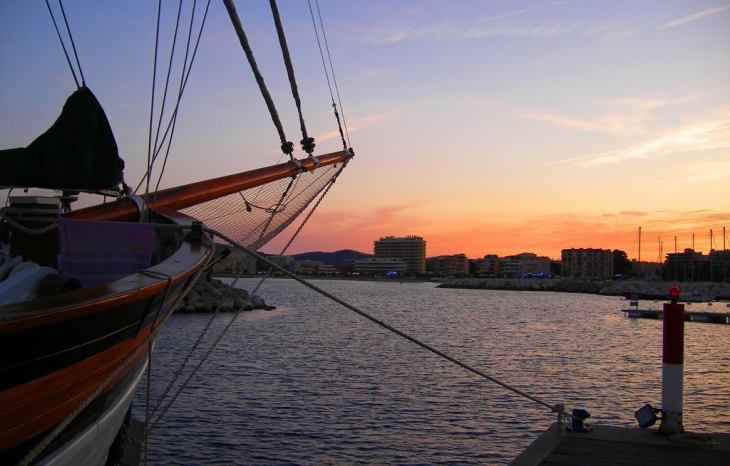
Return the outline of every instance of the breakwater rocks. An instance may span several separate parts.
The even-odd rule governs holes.
[[[553,279],[463,278],[461,279],[451,279],[442,283],[437,287],[444,288],[482,289],[525,291],[547,291],[581,293],[615,296],[621,296],[625,293],[639,293],[666,294],[671,285],[676,285],[680,287],[682,297],[705,301],[719,299],[725,300],[730,299],[730,283],[694,282],[690,283],[674,282],[620,281],[592,281]]]
[[[188,313],[210,313],[218,309],[219,312],[248,311],[256,309],[271,310],[276,309],[276,307],[267,305],[262,298],[256,295],[250,296],[247,290],[233,287],[215,279],[208,281],[201,276],[190,291],[181,302],[175,312]]]

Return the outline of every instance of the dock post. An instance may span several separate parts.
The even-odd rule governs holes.
[[[668,435],[684,432],[683,425],[683,373],[684,351],[684,304],[676,304],[679,297],[679,290],[678,286],[672,286],[669,291],[671,302],[663,304],[663,356],[662,379],[662,409],[663,415],[658,433]]]

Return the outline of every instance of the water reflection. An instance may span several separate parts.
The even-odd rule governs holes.
[[[359,464],[466,463],[501,464],[509,462],[555,420],[549,410],[474,375],[373,324],[291,280],[269,280],[258,292],[278,310],[243,313],[153,435],[150,456],[151,464]],[[636,426],[633,412],[645,403],[661,404],[661,321],[628,319],[618,310],[626,304],[615,297],[557,293],[438,289],[428,283],[322,281],[314,283],[379,319],[476,368],[545,401],[589,409],[592,423]],[[726,325],[686,324],[685,401],[685,428],[702,432],[730,432],[730,379],[728,373],[730,334]],[[156,348],[152,388],[153,400],[160,394],[209,316],[205,315],[175,315],[162,332]],[[232,316],[224,313],[217,319],[202,346],[208,345]],[[144,386],[135,403],[142,414]],[[242,286],[251,290],[256,282],[244,280]]]

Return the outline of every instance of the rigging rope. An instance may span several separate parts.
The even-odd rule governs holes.
[[[552,405],[536,397],[530,395],[474,368],[387,324],[290,272],[267,258],[248,248],[221,233],[203,226],[203,231],[220,238],[249,255],[268,264],[272,268],[297,281],[318,293],[384,328],[445,359],[508,390],[550,409],[554,413],[558,413],[559,419],[566,418],[574,418],[565,409],[561,403]],[[146,348],[159,332],[162,326],[150,330],[150,332],[130,354],[123,360],[121,364],[104,379],[84,400],[79,406],[60,423],[35,447],[20,461],[19,466],[26,466],[67,427],[74,418],[100,394],[103,390],[142,350]],[[238,312],[232,318],[210,348],[196,366],[178,391],[154,422],[146,431],[148,435],[159,422],[193,376],[208,357],[237,318]],[[184,290],[176,297],[161,321],[167,320],[185,296],[192,288],[197,280],[208,267],[212,259],[212,254],[206,258],[204,265],[197,270]],[[186,227],[174,225],[157,225],[161,229],[185,230]],[[206,237],[210,247],[214,248],[215,243]]]
[[[156,39],[153,75],[153,88],[152,93],[149,129],[147,170],[135,189],[136,193],[146,179],[148,184],[145,192],[149,191],[149,183],[151,179],[153,167],[164,146],[167,145],[162,168],[158,177],[155,191],[158,190],[165,170],[171,148],[175,127],[182,97],[192,70],[206,22],[211,0],[208,0],[206,4],[194,47],[191,54],[190,47],[197,2],[194,0],[191,12],[191,17],[188,30],[188,36],[178,93],[173,111],[164,133],[159,138],[164,108],[164,99],[160,113],[159,123],[157,129],[157,135],[153,146],[151,137],[153,125],[155,85],[158,44]],[[172,52],[170,58],[170,66],[174,57]],[[164,94],[167,95],[167,83]],[[160,11],[158,11],[158,23],[159,21]],[[154,205],[155,197],[151,203]],[[179,22],[179,10],[178,12],[178,24]],[[169,68],[168,70],[168,82],[169,80]],[[190,55],[189,64],[188,55]]]
[[[182,10],[182,1],[179,1],[178,8],[170,53],[165,81],[163,90],[162,99],[158,120],[156,128],[155,140],[153,145],[150,149],[155,156],[153,156],[148,167],[147,181],[144,199],[145,205],[149,205],[148,200],[152,168],[156,158],[156,154],[165,109],[172,70],[173,60],[175,53],[175,48],[177,44],[178,32]],[[151,126],[148,131],[152,132]],[[192,26],[192,18],[191,20],[191,28]]]
[[[247,254],[269,265],[270,269],[274,269],[299,282],[305,286],[384,328],[440,357],[504,388],[543,406],[558,414],[559,423],[565,418],[574,418],[574,416],[566,411],[563,404],[550,404],[540,399],[514,387],[448,355],[353,306],[285,269],[274,262],[217,231],[203,226],[205,232],[218,237]],[[148,432],[153,430],[192,378],[209,356],[239,315],[236,312],[208,350],[178,389],[174,396],[158,417],[154,421]],[[172,225],[160,227],[167,229],[175,229],[180,227]],[[253,295],[263,282],[265,277],[257,285],[252,294]],[[205,334],[214,317],[213,316],[204,330]],[[214,316],[218,313],[222,304],[214,312]],[[230,288],[239,280],[237,276]],[[165,393],[169,393],[172,382]],[[196,344],[203,338],[201,334]],[[159,403],[153,412],[157,410]]]
[[[265,257],[250,249],[238,243],[216,231],[204,227],[203,231],[219,237],[223,239],[244,252],[266,263],[278,271],[320,294],[384,328],[441,357],[506,389],[511,391],[545,407],[549,408],[553,412],[559,412],[560,404],[550,404],[536,397],[532,396],[456,359],[405,333],[355,307],[307,281]]]
[[[158,400],[155,406],[147,420],[156,413],[174,385],[205,335],[222,307],[223,299],[220,304],[214,311],[211,317],[183,361],[174,374],[165,390]],[[195,375],[204,362],[220,341],[236,319],[239,314],[235,314],[199,362],[193,369],[186,379],[181,383],[176,392],[160,414],[154,421],[149,431],[156,427],[162,418]],[[311,217],[347,164],[346,160],[332,178],[313,207],[281,251],[280,255],[283,255]],[[271,273],[273,269],[269,268],[268,272],[258,283],[251,292],[251,296],[255,295],[258,290],[265,280]],[[224,295],[224,298],[229,296],[240,277],[237,276],[232,283]]]
[[[309,137],[307,133],[306,128],[301,109],[301,104],[293,68],[284,32],[276,2],[276,0],[270,0],[270,4],[277,31],[278,36],[292,93],[298,112],[300,123],[300,127],[302,134],[302,138],[301,142],[302,148],[306,153],[311,155],[315,147],[314,138]]]
[[[171,120],[168,124],[163,139],[153,158],[153,164],[160,152],[169,131],[169,138],[165,155],[156,186],[155,193],[158,191],[165,170],[169,155],[177,119],[178,112],[183,93],[187,83],[198,48],[209,10],[210,0],[208,0],[203,16],[194,49],[190,58],[190,62],[188,65],[188,55],[190,52],[190,42],[192,34],[197,1],[193,2],[192,10],[185,55],[183,63],[179,89],[176,103]],[[156,193],[152,203],[153,209],[156,199]]]
[[[323,65],[332,102],[332,105],[337,123],[344,149],[347,149],[349,142],[349,134],[347,131],[347,126],[345,120],[344,110],[343,109],[342,124],[341,124],[339,115],[333,94],[329,78],[329,73],[325,61],[313,12],[310,0],[308,0],[309,9],[312,20]],[[334,84],[337,95],[337,99],[342,110],[339,92],[327,40],[323,22],[319,5],[317,0],[316,4],[321,27],[331,71]],[[347,143],[343,132],[343,123],[347,137]]]
[[[264,79],[259,70],[241,23],[234,4],[232,0],[223,0],[235,30],[246,56],[268,109],[272,119],[280,138],[282,152],[293,158],[293,143],[287,141],[284,131],[272,98],[264,82]]]
[[[152,132],[154,117],[154,108],[157,68],[159,45],[159,40],[162,0],[158,0],[158,12],[156,25],[155,44],[154,48],[153,69],[149,124],[148,133],[148,141],[147,170],[145,175],[140,182],[134,192],[136,193],[143,182],[146,180],[146,185],[144,197],[145,205],[147,205],[152,165]],[[143,221],[146,219],[139,219]]]
[[[82,81],[82,86],[80,86],[73,66],[69,56],[64,42],[62,38],[54,16],[48,0],[45,1],[60,42],[67,60],[70,69],[77,87],[77,88],[86,87],[85,81],[79,59],[76,50],[75,44],[72,36],[61,0],[59,0],[59,4],[73,50],[77,65]]]

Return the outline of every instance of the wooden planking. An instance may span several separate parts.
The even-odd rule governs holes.
[[[582,438],[568,437],[540,463],[541,466],[574,465],[581,465],[590,464],[598,466],[605,465],[652,465],[675,466],[702,465],[709,466],[714,464],[721,465],[727,465],[730,461],[730,452],[714,449],[713,447],[691,448],[670,442],[666,445],[657,445],[594,439],[587,437]]]
[[[137,338],[124,341],[104,351],[73,365],[43,377],[13,388],[0,392],[0,432],[13,425],[13,419],[17,416],[23,416],[28,417],[31,410],[44,410],[52,407],[82,390],[86,390],[89,385],[93,388],[107,376],[149,333],[149,327],[140,332]]]
[[[7,417],[3,416],[2,420],[3,424],[0,434],[0,451],[4,451],[9,448],[22,442],[53,426],[62,420],[78,406],[96,387],[121,361],[127,355],[126,354],[107,364],[90,378],[76,382],[71,386],[62,387],[60,393],[49,393],[48,397],[39,402],[35,410],[22,410],[8,413]],[[103,391],[108,390],[133,367],[137,361],[144,357],[146,353],[142,351],[109,383]]]
[[[650,466],[658,465],[667,466],[709,466],[730,464],[730,434],[700,434],[704,437],[711,436],[717,445],[700,445],[673,441],[669,437],[658,435],[655,429],[646,429],[604,426],[594,426],[593,431],[588,433],[578,433],[568,432],[557,436],[554,424],[510,464],[514,466],[597,465],[595,466],[613,465]]]

